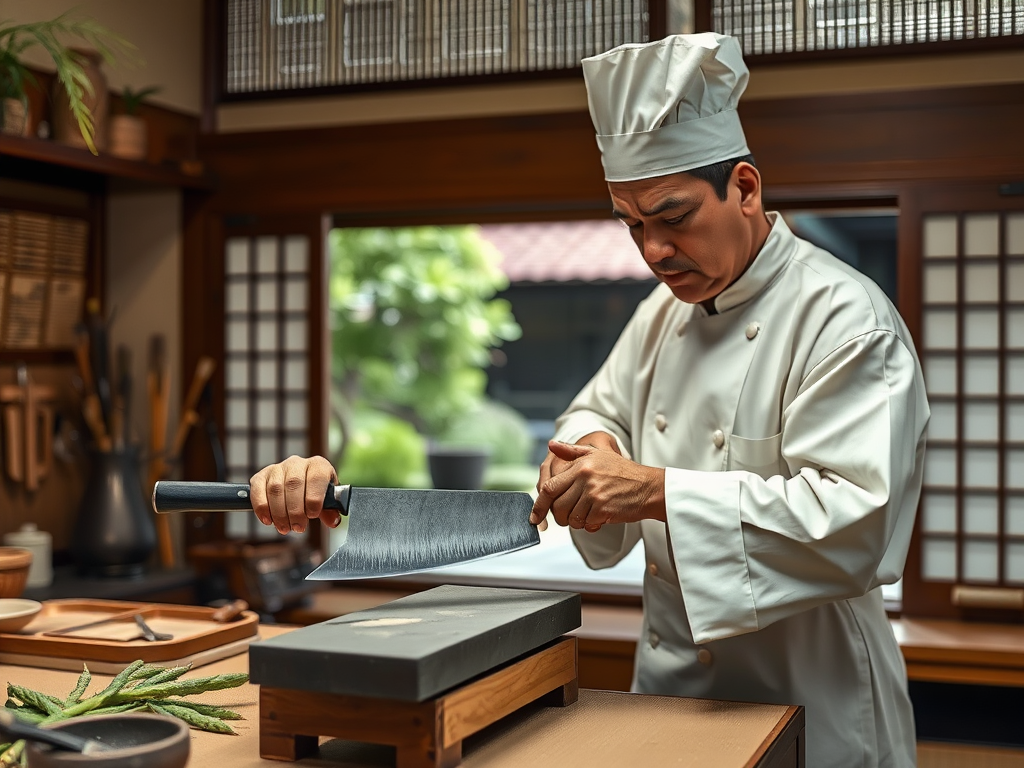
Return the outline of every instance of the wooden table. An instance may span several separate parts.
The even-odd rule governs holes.
[[[463,765],[467,768],[546,768],[673,765],[679,768],[803,768],[804,713],[802,707],[725,702],[587,690],[581,690],[578,703],[566,708],[528,707],[465,741]],[[205,693],[197,700],[237,709],[246,719],[233,724],[239,737],[193,731],[191,765],[200,768],[268,768],[282,763],[261,759],[258,754],[258,686],[248,685],[238,689]],[[394,765],[392,748],[336,741],[323,742],[318,757],[302,759],[296,765],[353,768]],[[74,687],[75,673],[0,665],[0,684],[10,681],[63,697]],[[247,670],[247,656],[243,654],[201,668],[191,675],[201,676]],[[269,637],[288,630],[280,627],[262,627],[260,636]],[[99,690],[110,678],[97,675],[89,691]]]
[[[909,679],[932,682],[1024,687],[1024,625],[973,623],[944,620],[902,618],[892,620],[892,625],[906,662]]]
[[[930,619],[901,618],[890,620],[907,666],[908,678],[914,681],[1024,687],[1024,625],[980,623]],[[584,600],[582,612],[583,626],[575,633],[579,640],[580,685],[611,690],[628,690],[632,676],[635,651],[642,627],[642,609],[638,606],[589,604]],[[366,609],[408,594],[410,590],[392,590],[343,587],[316,593],[307,605],[287,612],[287,621],[304,624],[319,622],[346,613]]]

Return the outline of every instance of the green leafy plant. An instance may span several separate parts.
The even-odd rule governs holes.
[[[172,668],[145,664],[140,659],[127,666],[103,689],[87,698],[83,698],[93,678],[86,665],[73,690],[63,699],[8,682],[7,690],[8,698],[4,707],[26,722],[44,725],[79,716],[145,711],[177,717],[196,729],[227,734],[236,733],[225,721],[242,719],[239,714],[231,710],[178,698],[216,690],[238,687],[249,681],[246,673],[231,673],[185,680],[180,678],[191,669],[191,664]],[[11,744],[0,744],[0,766],[7,768],[22,764],[24,760],[24,741],[18,741]]]
[[[126,86],[123,90],[121,95],[124,112],[127,115],[136,115],[140,107],[145,99],[157,93],[162,89],[158,86],[152,86],[136,91]]]
[[[370,487],[405,487],[416,484],[416,480],[426,471],[425,440],[409,422],[387,413],[360,406],[353,411],[350,428],[350,432],[342,462],[338,468],[339,476],[348,484]]]
[[[0,21],[0,94],[26,102],[25,84],[37,84],[29,68],[21,60],[27,50],[37,46],[43,48],[53,61],[56,76],[67,95],[71,111],[91,152],[95,154],[93,117],[84,99],[94,91],[83,66],[85,56],[62,43],[62,39],[76,38],[95,50],[109,63],[114,63],[117,54],[132,54],[136,49],[131,43],[95,21],[87,18],[80,18],[69,12],[49,21],[15,24],[8,21]]]
[[[493,296],[508,283],[498,266],[501,254],[471,226],[451,227],[356,228],[332,230],[330,237],[331,266],[330,285],[335,413],[342,437],[342,457],[352,433],[352,415],[357,403],[397,416],[413,424],[421,434],[439,435],[453,418],[472,409],[481,400],[492,348],[522,335],[508,302]]]

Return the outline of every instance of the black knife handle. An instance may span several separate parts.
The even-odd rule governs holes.
[[[250,486],[246,484],[207,482],[159,481],[155,484],[152,500],[154,510],[158,515],[178,511],[209,512],[251,511]],[[350,486],[337,487],[340,493],[336,493],[336,486],[328,484],[323,509],[333,509],[347,515]]]

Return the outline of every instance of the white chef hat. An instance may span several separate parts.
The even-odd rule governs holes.
[[[714,33],[674,35],[649,43],[624,45],[582,61],[590,108],[607,181],[631,181],[684,171],[749,154],[736,106],[748,80],[748,70],[743,61],[740,45],[735,38]]]

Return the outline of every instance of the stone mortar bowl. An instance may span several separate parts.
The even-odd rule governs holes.
[[[101,742],[107,746],[107,750],[86,754],[52,749],[42,744],[28,743],[26,747],[27,768],[183,768],[188,761],[190,746],[189,726],[183,721],[153,714],[131,713],[108,715],[79,717],[45,726]]]

